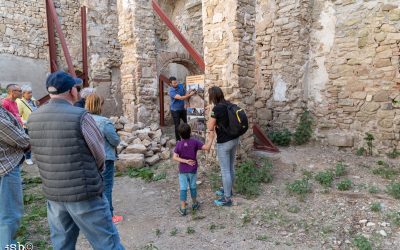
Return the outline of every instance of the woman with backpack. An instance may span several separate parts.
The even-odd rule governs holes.
[[[218,206],[231,206],[232,202],[231,198],[235,175],[234,166],[236,151],[239,141],[239,136],[243,134],[248,128],[247,118],[245,115],[244,111],[237,106],[225,100],[223,92],[220,87],[211,87],[209,90],[209,102],[214,104],[211,114],[211,117],[207,125],[208,130],[212,133],[215,131],[217,135],[217,155],[221,170],[223,187],[215,193],[221,197],[213,202]]]

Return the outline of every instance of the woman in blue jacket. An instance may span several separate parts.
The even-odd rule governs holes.
[[[104,102],[101,97],[95,94],[90,94],[86,99],[85,107],[92,116],[103,135],[105,143],[105,150],[106,156],[105,169],[102,174],[104,181],[104,192],[108,200],[112,216],[112,219],[115,224],[123,220],[123,216],[114,216],[113,212],[112,199],[112,191],[114,179],[114,163],[116,159],[116,147],[120,144],[120,139],[112,123],[109,119],[105,117],[100,115],[102,111],[102,107]]]

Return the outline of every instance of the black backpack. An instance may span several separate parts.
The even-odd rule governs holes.
[[[246,114],[244,110],[235,104],[233,104],[228,102],[224,104],[223,105],[227,107],[227,111],[229,120],[229,126],[224,128],[225,131],[228,135],[236,138],[244,134],[248,129],[249,124],[248,123],[248,119]]]

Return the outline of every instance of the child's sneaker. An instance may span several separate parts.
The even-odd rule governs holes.
[[[182,216],[186,216],[187,214],[187,209],[186,208],[182,208],[180,206],[178,210],[179,212]]]
[[[193,204],[192,205],[192,210],[198,210],[200,208],[200,204],[201,203],[197,202]]]
[[[221,188],[215,192],[216,195],[222,197],[224,196],[224,190],[225,189]]]
[[[223,197],[217,200],[214,200],[214,204],[218,206],[232,206],[232,201],[231,199],[227,200],[226,201],[225,197]]]

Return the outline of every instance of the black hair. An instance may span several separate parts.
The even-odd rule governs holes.
[[[213,104],[223,103],[226,102],[225,97],[224,99],[224,94],[221,88],[214,86],[215,87],[211,87],[208,91],[209,95],[209,102]]]
[[[168,79],[171,81],[176,81],[177,80],[176,77],[172,76]]]
[[[180,124],[178,128],[178,132],[181,138],[184,139],[189,139],[191,135],[191,128],[187,123],[184,123]]]

